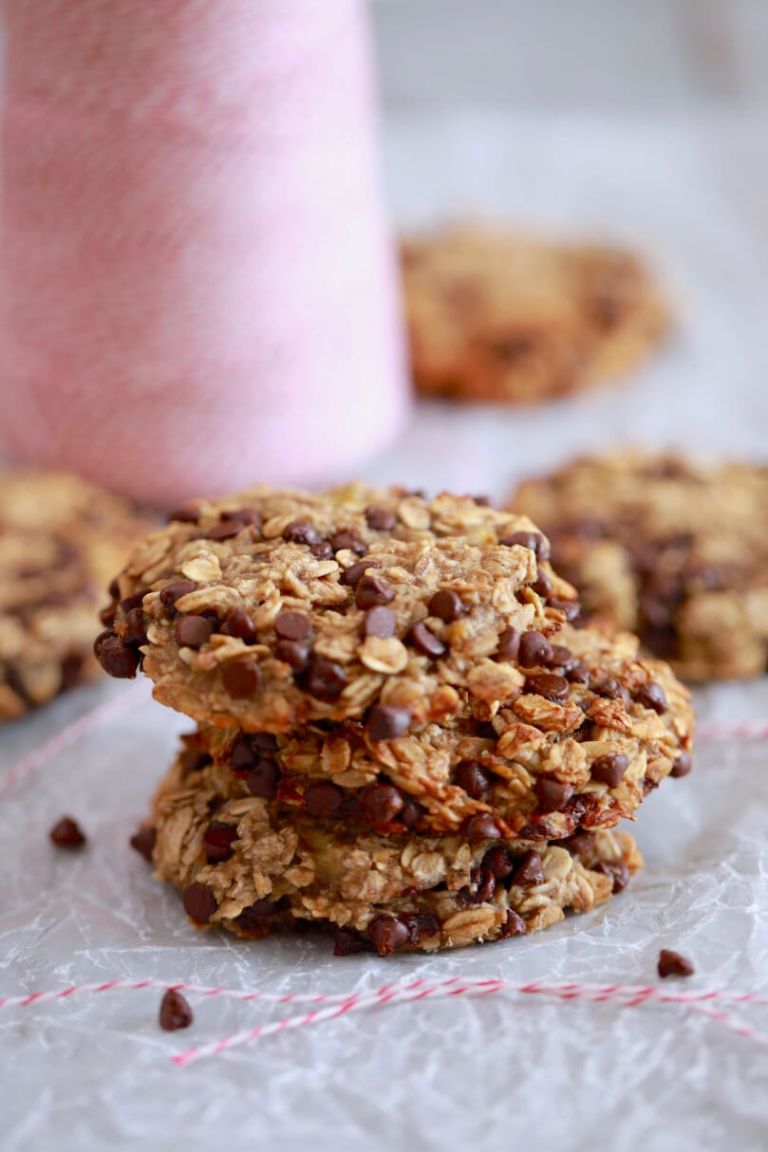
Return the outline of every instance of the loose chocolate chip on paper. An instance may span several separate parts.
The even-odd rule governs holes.
[[[408,634],[408,640],[419,653],[432,659],[439,659],[447,653],[447,647],[428,627],[424,621],[420,621],[413,625]]]
[[[194,1018],[192,1010],[187,1000],[176,989],[169,989],[164,994],[161,1001],[159,1012],[159,1024],[161,1029],[171,1032],[189,1027],[193,1022]]]
[[[49,835],[51,842],[58,847],[69,849],[81,848],[86,842],[86,837],[77,822],[71,816],[64,816],[58,820],[50,830]]]
[[[695,970],[693,963],[686,957],[674,950],[662,949],[659,954],[657,969],[659,977],[663,978],[676,977],[688,977],[694,974]]]
[[[368,736],[373,740],[386,740],[395,739],[405,734],[409,728],[412,715],[408,709],[379,704],[372,707],[368,715],[367,730]]]
[[[153,853],[155,846],[157,837],[156,830],[152,827],[142,827],[130,837],[129,843],[132,848],[147,861],[151,863],[153,858]]]
[[[186,887],[183,893],[183,906],[186,913],[195,923],[202,925],[207,924],[217,908],[217,902],[212,890],[202,883],[195,882]]]
[[[213,632],[213,623],[204,616],[194,615],[181,617],[177,622],[175,629],[175,636],[177,644],[181,647],[187,647],[193,649],[198,649],[208,642]]]
[[[390,956],[409,942],[409,930],[400,920],[392,916],[376,916],[368,926],[368,935],[379,956],[384,957]]]

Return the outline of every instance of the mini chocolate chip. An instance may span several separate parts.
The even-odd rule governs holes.
[[[672,778],[681,778],[689,774],[693,767],[693,760],[691,754],[687,752],[683,752],[678,757],[674,763],[671,772]]]
[[[545,878],[540,854],[533,850],[529,850],[523,854],[517,863],[514,872],[512,883],[519,886],[537,885],[543,883]]]
[[[328,817],[337,813],[344,800],[344,794],[340,788],[330,782],[320,781],[309,785],[306,789],[303,798],[306,809],[312,816],[321,817]]]
[[[113,578],[108,585],[108,593],[113,601],[118,599],[120,591],[119,586],[119,582],[117,578]]]
[[[657,966],[658,975],[662,978],[677,977],[688,977],[694,974],[695,970],[693,963],[679,952],[667,949],[662,949],[659,954]]]
[[[380,638],[388,638],[394,636],[396,629],[396,617],[392,610],[384,606],[378,606],[367,610],[363,625],[364,636],[372,636]]]
[[[272,799],[276,796],[280,774],[276,762],[264,756],[244,777],[243,781],[248,791],[254,796],[265,799]]]
[[[519,662],[524,667],[532,667],[538,665],[545,665],[551,656],[551,646],[547,639],[540,631],[530,630],[523,633],[519,646]]]
[[[630,876],[628,868],[620,861],[613,862],[600,862],[594,865],[591,870],[610,877],[612,884],[612,893],[617,894],[624,890],[629,882]]]
[[[584,684],[588,683],[590,677],[589,670],[582,660],[578,660],[565,670],[565,677],[572,683],[580,683]]]
[[[403,806],[398,814],[398,819],[406,828],[411,828],[418,824],[423,814],[423,809],[417,802],[411,799],[404,799]]]
[[[167,611],[174,608],[177,600],[194,591],[198,588],[198,584],[193,581],[185,580],[183,581],[176,581],[165,586],[160,593],[160,600],[163,606]]]
[[[552,673],[539,673],[527,676],[525,686],[525,692],[539,695],[550,701],[561,704],[568,700],[569,690],[569,683],[566,678]]]
[[[157,838],[157,834],[155,828],[146,826],[140,828],[130,837],[129,842],[130,846],[148,862],[152,863],[154,850]]]
[[[515,628],[510,626],[505,629],[500,636],[498,646],[494,658],[497,661],[517,661],[520,647],[521,633]]]
[[[212,763],[212,757],[198,747],[193,746],[184,750],[182,758],[182,776],[185,778],[194,773],[200,771]]]
[[[452,622],[467,614],[467,609],[460,597],[454,590],[443,589],[436,592],[429,601],[428,608],[430,615],[437,617],[446,622]]]
[[[532,551],[539,560],[548,560],[550,551],[548,542],[544,536],[539,533],[531,531],[519,531],[499,539],[499,544],[507,546],[522,546]]]
[[[563,844],[572,854],[581,857],[586,855],[594,850],[596,843],[596,833],[581,830],[570,837]]]
[[[634,694],[635,700],[644,706],[653,710],[658,714],[663,714],[668,711],[668,703],[663,689],[655,680],[650,682],[636,689]]]
[[[501,929],[499,937],[501,939],[527,934],[527,926],[525,921],[517,912],[512,909],[508,909],[505,921]]]
[[[158,1019],[160,1028],[165,1031],[171,1032],[187,1028],[193,1023],[194,1018],[192,1010],[187,1000],[176,989],[168,989],[164,994],[161,1000]]]
[[[481,867],[471,869],[470,878],[471,882],[474,887],[473,898],[473,903],[486,903],[492,900],[496,887],[496,879],[491,870]]]
[[[378,531],[389,532],[396,526],[397,520],[395,514],[385,508],[374,506],[368,506],[365,510],[365,516],[368,526],[372,529]]]
[[[307,518],[297,518],[288,524],[283,531],[282,536],[284,540],[295,543],[309,545],[315,544],[319,542],[321,538],[320,534]]]
[[[232,856],[232,844],[238,837],[238,832],[235,826],[219,821],[211,821],[203,836],[203,845],[206,851],[208,863],[224,862]]]
[[[507,850],[503,845],[495,845],[488,850],[485,854],[482,861],[482,867],[490,871],[496,879],[503,879],[509,876],[512,872],[514,867],[514,863]]]
[[[366,943],[358,932],[352,929],[342,928],[336,928],[334,936],[334,948],[333,955],[339,957],[360,953],[365,950]]]
[[[502,834],[494,818],[489,813],[478,813],[468,818],[462,823],[461,832],[468,840],[499,839]]]
[[[200,515],[200,509],[195,505],[189,504],[178,508],[169,513],[167,519],[169,523],[175,521],[185,523],[196,523]]]
[[[331,547],[334,552],[345,550],[352,551],[359,555],[364,555],[367,549],[367,546],[358,533],[353,529],[341,529],[332,536],[330,541]]]
[[[543,598],[547,597],[551,591],[552,587],[551,578],[543,569],[539,568],[537,574],[537,579],[531,585],[532,590]]]
[[[199,925],[207,924],[217,908],[217,901],[211,889],[202,883],[195,882],[186,887],[183,893],[183,907],[188,916]]]
[[[589,684],[594,693],[602,697],[610,699],[621,699],[628,702],[628,694],[618,679],[611,677],[607,677],[594,680]]]
[[[246,735],[241,733],[236,739],[232,747],[230,755],[231,766],[235,772],[241,772],[246,771],[253,767],[259,758],[259,754],[255,749],[251,739]]]
[[[591,773],[592,779],[605,784],[611,788],[616,788],[627,770],[629,763],[629,757],[623,753],[611,753],[597,758],[591,766]]]
[[[539,778],[536,783],[535,788],[539,812],[547,813],[560,811],[573,794],[574,790],[572,785],[548,778]]]
[[[581,611],[580,603],[577,601],[567,601],[555,598],[549,598],[548,602],[549,606],[563,613],[567,622],[572,623],[579,618]]]
[[[181,647],[186,647],[194,649],[198,649],[208,642],[213,632],[213,623],[208,619],[200,615],[183,616],[177,621],[175,629],[175,636],[177,644]]]
[[[116,609],[113,603],[112,603],[99,611],[99,619],[105,629],[112,630],[116,616]]]
[[[311,621],[304,613],[283,609],[277,616],[274,622],[274,629],[277,636],[282,639],[300,641],[309,639],[313,632]]]
[[[77,823],[72,817],[64,816],[58,820],[48,833],[52,843],[59,847],[70,849],[81,848],[86,842],[86,837]]]
[[[410,709],[378,704],[373,706],[369,712],[366,729],[368,735],[373,741],[395,739],[403,735],[408,731],[411,720]]]
[[[206,538],[215,541],[222,541],[233,538],[237,535],[246,527],[245,523],[237,519],[227,519],[215,524],[207,531]]]
[[[343,571],[340,577],[340,583],[345,586],[356,587],[359,582],[366,571],[377,566],[375,562],[366,560],[352,565]]]
[[[310,664],[306,673],[305,688],[308,693],[323,702],[332,703],[338,700],[347,684],[347,677],[343,668],[337,663],[321,657],[315,657]]]
[[[480,799],[489,789],[491,782],[491,777],[484,767],[476,760],[464,759],[456,765],[453,779],[455,784],[462,789],[473,799]]]
[[[260,530],[262,523],[262,517],[253,507],[241,507],[233,510],[226,510],[221,512],[220,517],[221,521],[239,521],[242,525],[254,527]]]
[[[257,633],[251,616],[242,608],[237,607],[228,612],[221,627],[221,632],[226,635],[241,639],[247,644],[253,644],[257,638]]]
[[[419,653],[433,659],[437,659],[445,655],[447,647],[428,627],[424,621],[420,621],[413,625],[408,634],[408,640]]]
[[[95,655],[104,671],[111,676],[117,678],[133,678],[139,665],[141,656],[137,650],[124,643],[116,634],[108,631],[100,635],[95,642],[94,649]]]
[[[301,672],[305,670],[308,664],[311,653],[311,648],[309,644],[290,640],[279,640],[275,646],[275,654],[278,660],[288,664],[296,672]]]
[[[126,614],[136,608],[140,608],[146,594],[143,590],[121,600],[119,604],[120,610]]]
[[[358,797],[359,806],[364,818],[372,827],[377,828],[387,825],[397,817],[403,806],[403,797],[395,785],[380,783],[369,785],[362,789]]]
[[[68,691],[79,683],[83,672],[84,662],[83,656],[79,655],[71,655],[64,658],[61,665],[61,688],[62,692]]]
[[[144,621],[144,616],[141,608],[132,608],[125,616],[121,623],[121,638],[123,642],[133,647],[137,647],[146,643],[147,639]]]
[[[409,930],[400,920],[392,916],[382,915],[374,918],[368,926],[367,932],[370,939],[379,956],[384,957],[390,956],[409,942]]]
[[[563,645],[551,645],[551,651],[547,667],[560,668],[564,673],[577,661],[570,649]]]
[[[366,609],[391,603],[395,596],[395,591],[386,581],[376,576],[367,574],[362,576],[357,585],[355,597],[355,602],[358,608]]]
[[[333,554],[333,550],[329,542],[324,540],[320,540],[310,545],[310,552],[315,558],[325,560],[330,558]]]
[[[239,929],[243,932],[250,935],[263,935],[265,923],[268,917],[273,915],[280,901],[275,902],[265,899],[258,899],[243,909],[236,920]]]
[[[432,938],[440,934],[440,920],[432,913],[408,913],[400,915],[400,920],[408,930],[409,936],[409,943],[414,946],[418,946],[424,938]]]

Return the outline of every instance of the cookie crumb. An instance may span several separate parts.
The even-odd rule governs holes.
[[[194,1016],[188,1001],[176,989],[170,989],[165,992],[161,1001],[158,1017],[160,1028],[165,1031],[177,1031],[188,1027],[194,1022]]]
[[[86,844],[86,837],[77,822],[71,816],[62,816],[50,830],[49,837],[52,843],[60,848],[73,849],[80,848]]]
[[[659,954],[657,969],[660,978],[677,977],[688,977],[694,974],[695,970],[693,963],[686,957],[674,950],[662,949]]]

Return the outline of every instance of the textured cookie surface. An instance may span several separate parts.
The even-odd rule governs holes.
[[[644,265],[632,254],[608,247],[546,243],[489,227],[452,227],[403,243],[402,258],[406,313],[415,383],[421,391],[460,399],[532,404],[581,391],[634,369],[660,340],[669,325],[668,310]]]
[[[368,945],[383,955],[410,949],[434,950],[529,933],[558,922],[566,911],[587,911],[623,887],[642,861],[631,836],[607,831],[581,834],[562,844],[461,836],[387,836],[351,830],[343,821],[284,816],[266,799],[251,795],[245,782],[225,766],[207,763],[193,735],[158,791],[143,841],[160,878],[182,890],[185,910],[195,923],[222,926],[245,936],[259,936],[302,920],[342,928],[337,950],[351,950]]]
[[[676,456],[626,452],[612,456],[580,459],[550,475],[524,483],[511,498],[511,506],[532,515],[552,539],[553,559],[559,570],[579,587],[585,613],[637,632],[647,649],[669,660],[683,676],[697,680],[752,677],[765,673],[768,656],[768,468],[739,464],[705,467]]]
[[[286,732],[310,721],[364,720],[370,740],[386,740],[428,723],[447,723],[462,716],[489,721],[503,704],[521,694],[526,684],[516,659],[521,636],[529,632],[527,646],[543,643],[576,608],[574,590],[554,574],[547,560],[548,545],[528,519],[492,509],[468,497],[440,496],[431,502],[398,489],[376,491],[356,486],[318,494],[253,489],[227,501],[187,509],[135,551],[118,582],[111,627],[97,642],[97,652],[107,672],[131,677],[141,661],[159,700],[205,723],[254,731]]]
[[[104,601],[104,586],[124,562],[131,546],[149,529],[149,523],[140,522],[125,502],[70,475],[35,473],[0,474],[0,722],[10,720],[43,703],[77,683],[93,677],[99,670],[91,649],[99,629],[98,608]]]

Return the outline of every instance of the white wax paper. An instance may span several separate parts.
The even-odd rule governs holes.
[[[0,1146],[4,1152],[47,1148],[238,1149],[551,1149],[661,1152],[764,1149],[768,1144],[768,1052],[688,1008],[624,1007],[496,996],[389,1007],[267,1038],[182,1068],[170,1064],[173,1053],[291,1013],[292,1009],[190,997],[196,1016],[192,1029],[168,1035],[157,1028],[158,991],[124,991],[0,1011]],[[3,774],[78,715],[135,688],[107,683],[78,692],[0,733],[0,997],[107,979],[158,979],[273,992],[336,993],[414,978],[499,976],[512,980],[654,983],[659,948],[676,948],[695,960],[696,975],[674,989],[728,988],[768,994],[768,777],[765,741],[702,742],[691,777],[667,781],[644,805],[635,830],[648,865],[621,897],[538,936],[436,956],[332,958],[328,941],[292,937],[249,944],[191,928],[173,891],[159,887],[127,841],[188,722],[146,699],[3,789]],[[527,414],[423,406],[405,440],[369,470],[370,478],[502,495],[514,477],[588,447],[643,440],[762,456],[766,430],[766,172],[755,159],[760,136],[737,135],[725,125],[616,126],[579,120],[538,123],[484,119],[389,127],[385,155],[393,203],[401,220],[417,223],[445,213],[490,210],[577,232],[598,230],[634,241],[654,254],[679,298],[684,325],[676,342],[648,371],[621,389]],[[768,680],[697,691],[701,722],[768,719]],[[79,855],[54,851],[48,828],[66,811],[77,817],[90,839]],[[768,1009],[739,1010],[742,1019],[768,1031]]]

